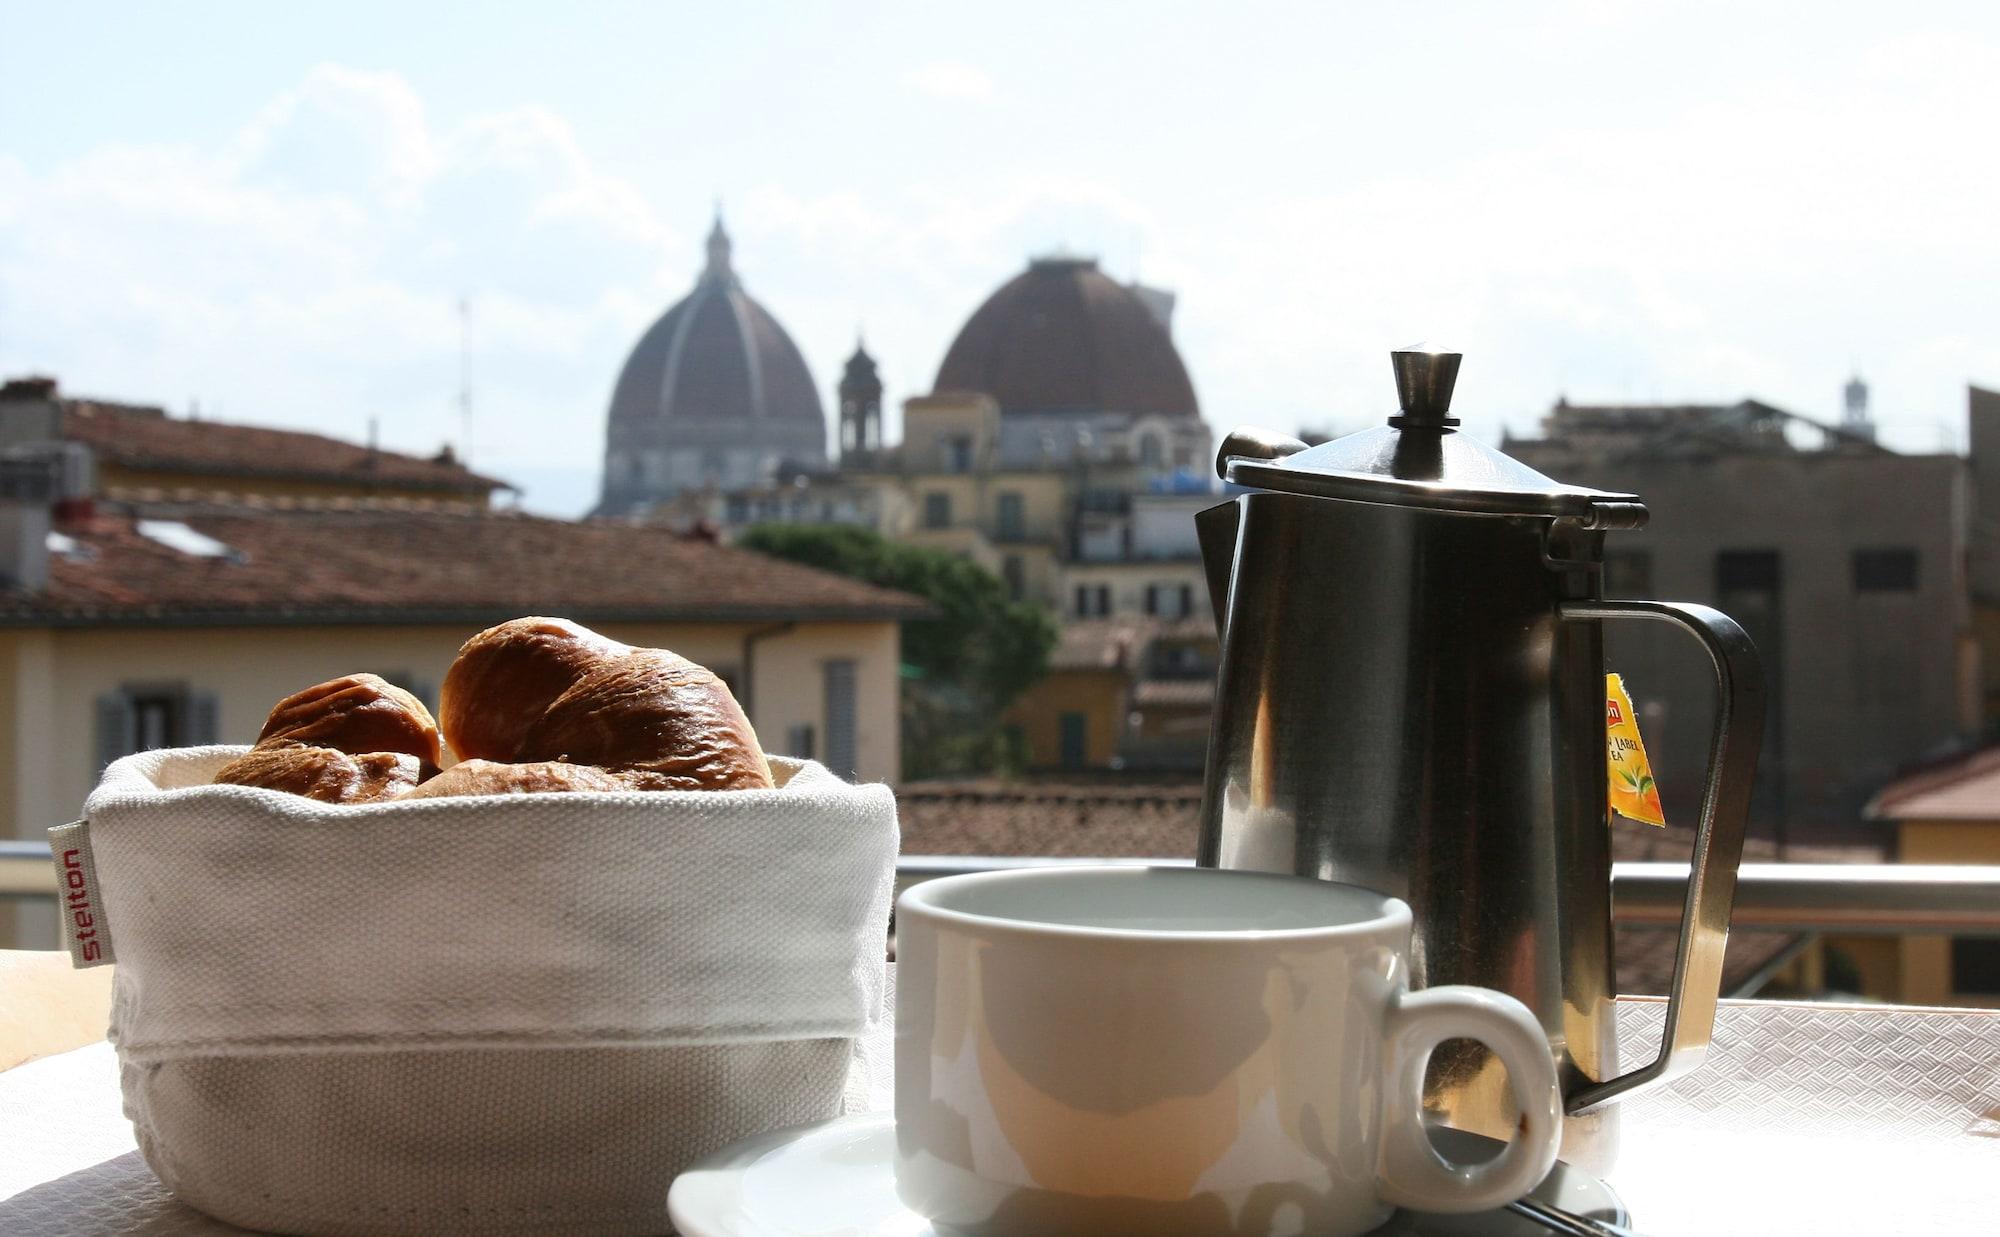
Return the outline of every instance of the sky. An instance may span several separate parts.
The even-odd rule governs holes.
[[[718,200],[744,282],[801,346],[826,401],[859,332],[882,365],[889,406],[926,391],[957,327],[1032,255],[1067,249],[1180,296],[1174,331],[1210,424],[1356,430],[1395,410],[1387,351],[1419,341],[1465,353],[1455,409],[1479,437],[1532,433],[1552,402],[1760,400],[1833,421],[1850,373],[1866,378],[1886,443],[1913,452],[1962,448],[1967,382],[2000,387],[2000,5],[1555,2],[1535,5],[1129,4],[610,4],[61,6],[0,0],[0,375],[53,374],[71,394],[162,404],[177,414],[305,428],[430,454],[448,441],[548,513],[581,514],[597,494],[606,407],[620,364],[645,327],[692,286]],[[472,392],[470,432],[458,410],[463,343]]]

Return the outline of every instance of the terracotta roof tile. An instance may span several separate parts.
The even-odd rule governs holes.
[[[2000,744],[1952,756],[1906,773],[1882,789],[1865,810],[1870,818],[1894,820],[1948,820],[1967,821],[2000,819]]]
[[[583,620],[900,619],[924,617],[929,608],[921,599],[740,549],[680,537],[657,527],[611,522],[577,523],[481,509],[437,508],[349,501],[281,510],[219,505],[134,507],[63,522],[64,550],[51,555],[50,586],[36,593],[0,592],[0,625],[72,625],[129,622],[457,621],[554,612]],[[139,520],[175,521],[229,549],[227,554],[203,557],[141,533]]]
[[[372,484],[482,497],[507,483],[475,473],[450,458],[425,458],[380,450],[310,432],[170,417],[160,408],[76,399],[61,400],[63,438],[90,445],[100,460],[144,471],[267,477],[361,486]]]

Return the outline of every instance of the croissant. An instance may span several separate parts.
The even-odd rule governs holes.
[[[216,783],[254,786],[284,791],[326,803],[365,803],[397,798],[418,787],[424,771],[418,756],[397,752],[349,754],[326,747],[281,741],[260,745],[222,767],[213,778]]]
[[[257,745],[287,741],[352,754],[382,752],[413,754],[433,772],[440,763],[439,726],[417,697],[372,673],[344,675],[283,698],[273,709],[257,741]]]
[[[457,755],[508,764],[563,762],[647,775],[644,788],[705,790],[770,788],[772,777],[751,724],[722,680],[706,668],[668,651],[628,647],[563,619],[525,618],[496,626],[468,640],[444,680],[441,709],[443,736]]]
[[[630,775],[593,766],[556,762],[504,763],[476,759],[460,762],[402,796],[405,800],[474,795],[517,795],[585,791],[614,791],[657,788],[647,783],[648,774]]]
[[[286,791],[328,803],[372,802],[398,797],[436,772],[440,759],[439,728],[427,709],[413,695],[372,674],[353,674],[320,683],[283,699],[273,708],[253,750],[219,769],[214,782],[256,786]]]
[[[480,759],[506,763],[539,758],[522,755],[524,735],[548,707],[591,668],[629,648],[565,619],[531,617],[513,620],[480,632],[463,645],[441,684],[439,709],[444,737],[460,760]]]

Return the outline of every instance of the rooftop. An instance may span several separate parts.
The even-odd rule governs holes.
[[[1146,648],[1155,638],[1215,640],[1214,620],[1205,616],[1181,620],[1134,618],[1078,619],[1063,623],[1057,647],[1049,655],[1050,670],[1105,670],[1138,669]]]
[[[1542,438],[1517,438],[1509,434],[1502,443],[1504,451],[1573,450],[1654,456],[1663,454],[1705,456],[1718,452],[1829,453],[1875,455],[1892,454],[1867,435],[1847,427],[1828,424],[1750,398],[1731,404],[1574,404],[1561,398],[1542,421]]]
[[[0,626],[90,626],[118,624],[480,622],[529,613],[561,613],[582,621],[900,620],[924,617],[929,607],[919,598],[743,550],[682,537],[662,528],[611,522],[577,523],[493,510],[349,501],[256,504],[210,500],[108,505],[60,519],[52,535],[49,585],[39,592],[0,591]]]
[[[1921,820],[1982,821],[2000,820],[2000,744],[1954,755],[1911,771],[1884,787],[1864,810],[1870,818],[1903,821]]]
[[[379,449],[315,433],[170,416],[160,407],[60,396],[52,379],[11,380],[0,391],[0,400],[8,403],[45,400],[54,402],[60,413],[60,437],[90,446],[98,461],[136,471],[315,482],[365,488],[370,485],[484,499],[494,491],[511,488],[505,482],[473,472],[445,451],[428,458]]]

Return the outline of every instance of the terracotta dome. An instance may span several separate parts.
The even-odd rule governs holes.
[[[1135,291],[1106,277],[1090,259],[1052,258],[1032,260],[1027,271],[1002,286],[971,316],[950,347],[936,378],[936,392],[977,391],[994,397],[1005,413],[1109,412],[1199,417],[1199,409],[1189,376],[1165,324]]]

